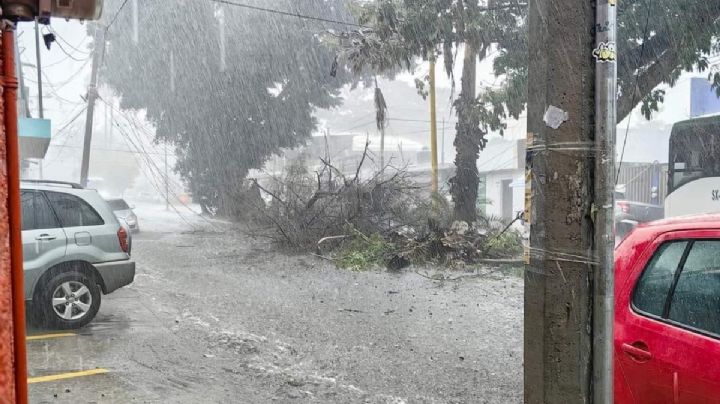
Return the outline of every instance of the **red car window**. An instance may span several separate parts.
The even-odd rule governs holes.
[[[687,241],[679,241],[665,243],[660,247],[651,260],[639,280],[633,296],[633,305],[637,311],[659,317],[663,316],[664,310],[668,295],[670,292],[676,272],[680,264],[688,243]]]
[[[632,297],[632,304],[635,311],[686,328],[706,334],[720,335],[720,240],[684,240],[663,243],[655,253],[638,281]]]
[[[672,296],[668,318],[673,321],[700,331],[720,336],[720,240],[701,240],[694,242],[679,276]]]

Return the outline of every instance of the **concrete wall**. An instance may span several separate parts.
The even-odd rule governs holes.
[[[8,196],[7,175],[6,142],[4,126],[4,107],[2,103],[2,97],[0,97],[0,402],[14,402],[14,373],[12,303],[9,239],[8,206],[7,200]],[[2,60],[0,60],[0,71],[2,71]]]
[[[508,170],[506,171],[499,171],[484,173],[480,174],[485,176],[485,198],[488,202],[485,206],[485,214],[501,217],[503,213],[503,181],[508,181],[513,182],[524,175],[523,170]],[[524,187],[521,186],[511,187],[512,193],[512,207],[513,217],[519,211],[524,210]]]

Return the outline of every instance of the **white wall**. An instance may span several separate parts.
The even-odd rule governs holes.
[[[513,182],[517,179],[521,178],[524,174],[523,170],[509,170],[504,171],[485,173],[486,185],[486,190],[485,197],[490,203],[485,206],[485,211],[487,215],[502,216],[502,211],[503,203],[502,199],[503,191],[502,186],[504,179]],[[512,188],[513,202],[513,215],[519,211],[524,209],[524,186],[518,186]]]

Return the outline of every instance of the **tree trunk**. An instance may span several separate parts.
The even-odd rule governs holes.
[[[456,153],[455,163],[456,169],[455,175],[450,181],[451,186],[450,190],[454,203],[454,219],[472,223],[477,219],[477,211],[476,207],[479,182],[477,163],[482,135],[480,131],[478,117],[473,108],[476,95],[476,74],[477,50],[475,46],[466,42],[461,81],[461,91],[457,105],[458,122],[456,126],[457,133],[454,142]]]

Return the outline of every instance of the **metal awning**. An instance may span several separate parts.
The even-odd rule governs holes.
[[[46,119],[19,118],[18,123],[18,128],[20,155],[20,159],[40,159],[44,158],[51,140],[51,121]]]

